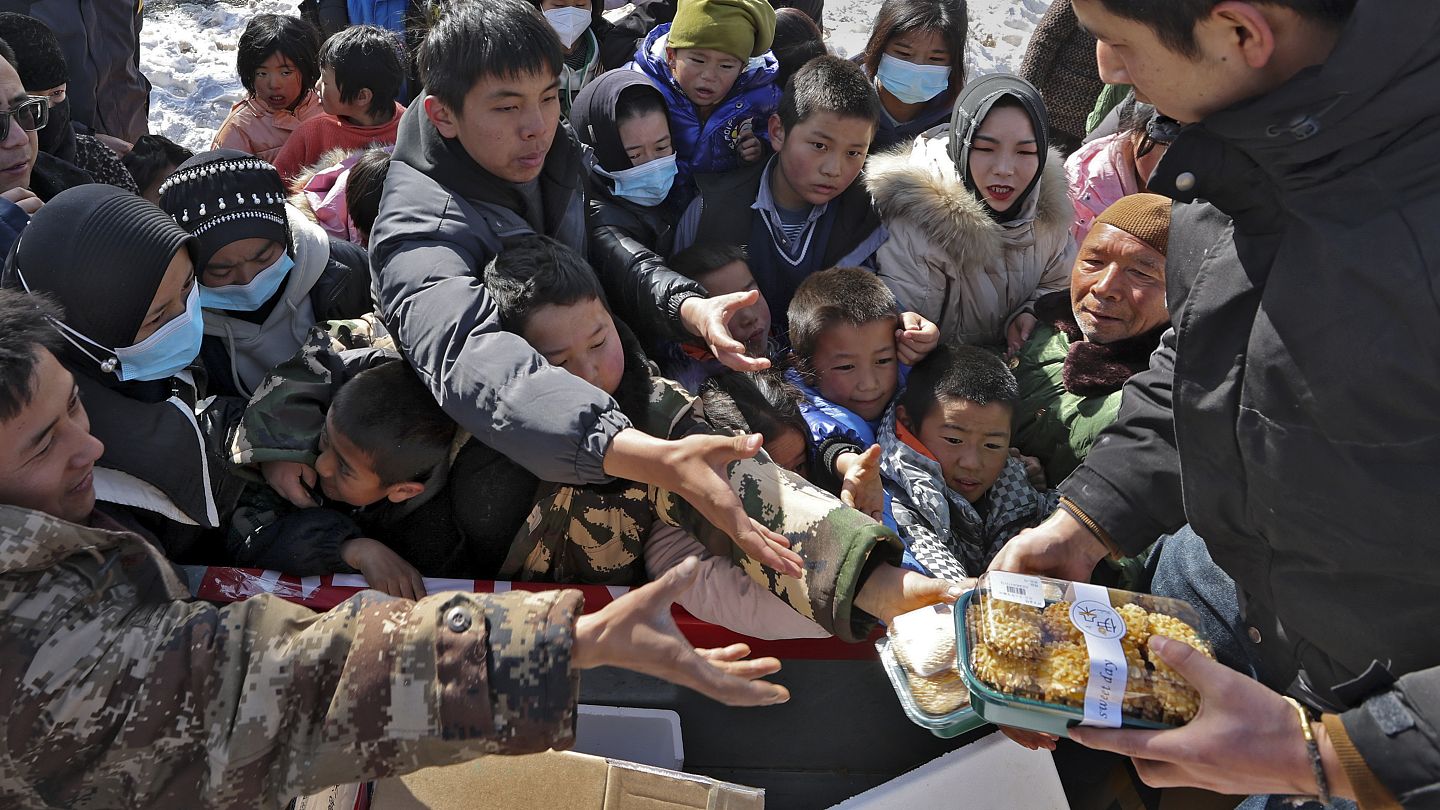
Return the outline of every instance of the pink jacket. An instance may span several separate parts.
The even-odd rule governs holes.
[[[301,172],[292,182],[290,187],[295,191],[291,198],[298,208],[308,213],[330,236],[364,246],[361,235],[349,217],[346,193],[350,169],[364,153],[364,149],[350,151],[335,149],[325,154],[312,166]],[[386,151],[393,151],[393,146],[386,146]]]
[[[1067,158],[1064,166],[1070,194],[1075,210],[1075,220],[1072,230],[1077,244],[1083,242],[1095,218],[1119,198],[1141,192],[1132,159],[1129,154],[1130,146],[1127,133],[1116,133],[1085,144]]]
[[[313,91],[306,91],[305,96],[293,112],[286,110],[274,111],[261,99],[247,97],[236,103],[216,134],[210,149],[229,148],[246,152],[267,161],[274,161],[291,134],[305,121],[323,114],[319,99]]]

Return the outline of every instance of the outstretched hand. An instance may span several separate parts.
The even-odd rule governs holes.
[[[311,508],[319,505],[309,492],[315,486],[317,479],[316,471],[309,465],[300,462],[282,461],[269,461],[260,463],[262,476],[275,492],[292,504],[301,508]]]
[[[989,566],[989,570],[995,570],[1042,575],[1074,581],[1088,581],[1096,564],[1107,555],[1107,548],[1091,532],[1062,509],[1058,509],[1037,527],[1022,531],[1005,544]]]
[[[729,330],[729,322],[735,314],[753,305],[759,300],[760,293],[757,289],[704,298],[689,298],[682,303],[680,311],[681,320],[687,330],[704,341],[713,355],[727,368],[737,371],[759,371],[769,368],[771,364],[769,358],[748,356],[746,346],[732,336]]]
[[[881,447],[877,443],[860,454],[848,453],[843,455],[837,465],[844,463],[846,468],[842,473],[841,500],[845,505],[860,511],[877,522],[883,520],[885,503],[883,484],[880,471]]]
[[[758,679],[777,672],[782,664],[774,658],[749,659],[750,649],[743,643],[715,649],[695,649],[675,625],[670,605],[691,586],[698,568],[698,558],[690,557],[655,581],[624,594],[595,613],[581,616],[577,621],[575,642],[572,651],[572,665],[581,669],[611,665],[650,675],[694,690],[730,706],[772,705],[789,700],[787,688]]]

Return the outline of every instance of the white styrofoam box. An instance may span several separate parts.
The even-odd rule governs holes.
[[[916,769],[834,806],[833,810],[888,810],[892,808],[948,807],[993,810],[1069,810],[1051,755],[1045,750],[1033,751],[1024,748],[997,732],[968,745],[948,753]]]
[[[683,769],[684,756],[679,714],[672,710],[617,707],[579,704],[577,714],[577,733],[573,751],[675,770]]]

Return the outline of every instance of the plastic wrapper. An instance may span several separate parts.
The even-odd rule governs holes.
[[[990,722],[1061,735],[1071,726],[1081,724],[1108,727],[1166,728],[1187,723],[1199,709],[1199,694],[1150,650],[1150,639],[1161,635],[1187,644],[1212,657],[1211,645],[1200,634],[1198,616],[1190,605],[1173,599],[1041,577],[994,572],[980,578],[976,589],[962,599],[956,613],[960,671],[971,692],[975,711]]]
[[[940,737],[949,738],[983,725],[984,721],[971,707],[969,689],[958,668],[954,612],[949,605],[936,605],[901,615],[892,621],[885,636],[876,644],[883,664],[905,712],[912,721]]]

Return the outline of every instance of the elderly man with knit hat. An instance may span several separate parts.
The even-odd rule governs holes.
[[[1040,298],[1034,307],[1039,324],[1012,362],[1021,398],[1015,409],[1012,443],[1024,454],[1040,459],[1050,485],[1057,484],[1079,465],[1102,430],[1116,418],[1125,381],[1145,368],[1169,321],[1165,297],[1165,269],[1171,201],[1154,193],[1125,196],[1106,209],[1097,219],[1079,250],[1072,272],[1069,293],[1059,292]]]

